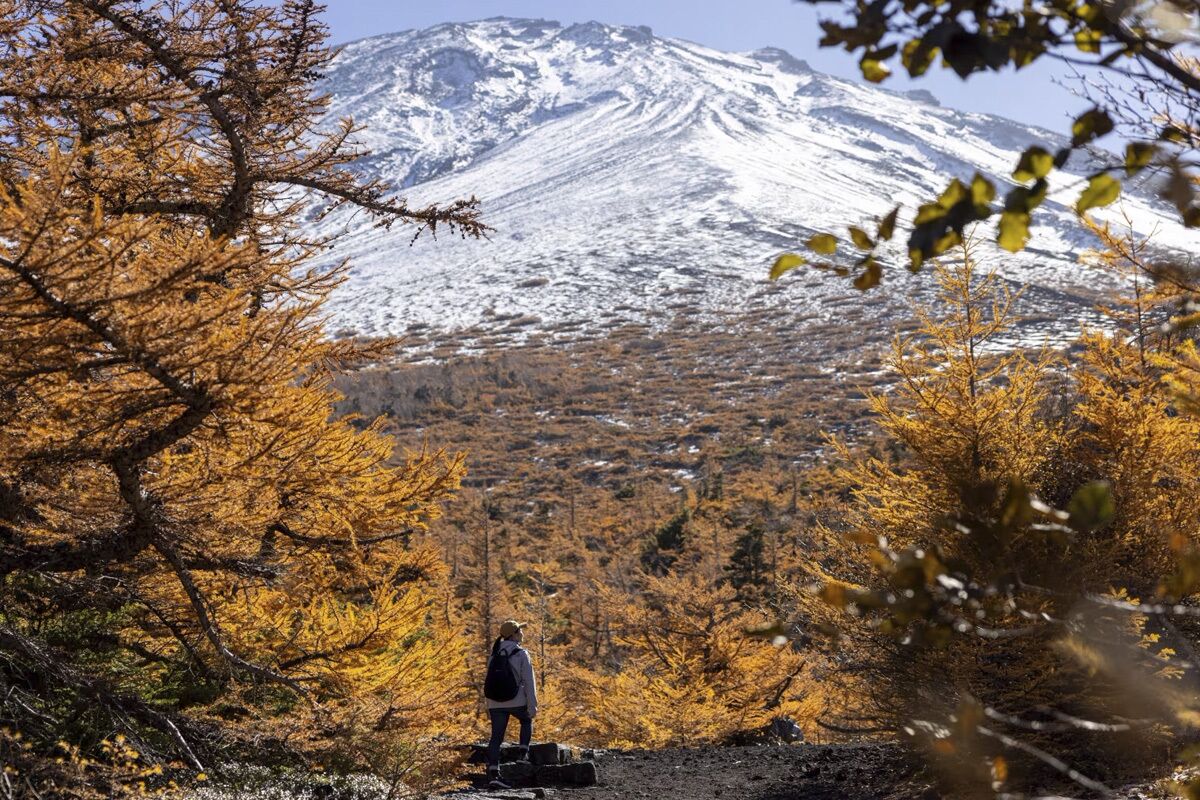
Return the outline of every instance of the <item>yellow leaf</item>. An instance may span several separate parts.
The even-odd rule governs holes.
[[[789,271],[807,263],[805,258],[796,254],[790,253],[785,253],[776,259],[770,271],[769,276],[769,280],[777,280],[783,275]]]
[[[825,255],[831,255],[836,251],[837,239],[834,235],[826,233],[818,233],[809,238],[807,242],[807,247],[814,252]]]
[[[863,58],[860,63],[860,68],[864,78],[868,81],[874,83],[879,83],[889,77],[891,73],[889,68],[882,62],[876,59],[868,58]]]

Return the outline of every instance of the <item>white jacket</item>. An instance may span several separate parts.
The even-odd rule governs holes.
[[[525,708],[532,713],[537,711],[537,695],[535,677],[531,661],[527,651],[522,648],[515,642],[505,639],[500,642],[500,652],[510,654],[508,663],[517,679],[519,686],[518,694],[511,700],[502,702],[487,699],[487,705],[488,709],[499,708]],[[491,656],[489,655],[489,667],[491,662]]]

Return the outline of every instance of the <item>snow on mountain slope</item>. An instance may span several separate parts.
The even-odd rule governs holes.
[[[413,205],[478,195],[494,233],[490,241],[422,237],[410,248],[411,228],[385,231],[340,211],[313,225],[322,233],[347,230],[329,259],[351,258],[354,272],[331,304],[336,327],[368,334],[399,333],[418,323],[441,329],[588,330],[626,319],[665,318],[674,309],[726,315],[766,304],[826,317],[839,313],[832,299],[855,294],[842,281],[813,273],[768,286],[764,272],[778,251],[794,248],[815,229],[837,229],[884,214],[897,201],[912,208],[940,192],[950,176],[1006,176],[1029,143],[1059,144],[1054,134],[1004,119],[940,108],[924,93],[899,94],[813,72],[805,63],[778,49],[736,55],[653,35],[648,29],[510,19],[493,19],[380,36],[346,45],[337,55],[321,88],[332,95],[331,118],[351,116],[366,128],[360,139],[373,151],[357,168],[393,182]],[[1096,287],[1099,278],[1075,262],[1090,243],[1069,208],[1079,187],[1059,175],[1026,254],[991,258],[1013,282],[1032,284],[1046,314],[1058,315],[1060,331],[1075,330],[1086,303],[1070,295]],[[1128,197],[1107,215],[1127,214],[1141,232],[1159,226],[1158,243],[1193,252],[1200,240],[1174,222],[1169,210],[1146,194]],[[894,267],[887,277],[898,288],[873,304],[900,309],[906,294],[929,285]]]

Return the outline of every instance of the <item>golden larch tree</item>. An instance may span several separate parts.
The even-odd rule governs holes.
[[[790,645],[779,647],[747,633],[770,619],[766,614],[749,610],[737,601],[735,589],[726,582],[714,584],[701,575],[682,570],[678,573],[638,576],[639,595],[630,599],[612,591],[606,599],[613,609],[615,650],[608,665],[575,668],[571,695],[580,709],[576,725],[582,735],[618,746],[657,747],[728,743],[735,735],[760,730],[776,717],[796,717],[808,723],[823,696],[808,677],[811,660]]]
[[[1115,331],[1085,336],[1075,364],[1001,348],[1015,321],[1012,302],[994,275],[978,275],[968,247],[959,263],[938,268],[941,307],[923,314],[916,336],[898,341],[890,364],[899,380],[889,395],[872,400],[884,439],[901,445],[894,459],[841,450],[849,465],[840,474],[854,501],[838,528],[822,532],[828,551],[810,570],[834,616],[814,600],[807,609],[817,627],[838,632],[852,699],[842,718],[855,727],[899,732],[934,753],[952,792],[961,797],[1072,779],[1092,791],[1104,791],[1103,779],[1128,777],[1169,753],[1167,730],[1133,718],[1187,723],[1196,699],[1180,681],[1175,647],[1188,648],[1188,638],[1165,614],[1140,612],[1139,601],[1162,592],[1178,552],[1188,547],[1197,520],[1189,486],[1196,469],[1196,422],[1179,415],[1156,362],[1181,350],[1167,338],[1148,335],[1158,298],[1137,291],[1114,311]],[[1116,240],[1107,241],[1107,259],[1120,262]]]
[[[383,184],[360,183],[346,166],[358,156],[350,120],[327,133],[317,128],[326,104],[313,87],[328,53],[316,3],[294,0],[273,6],[244,1],[0,0],[0,535],[0,718],[22,724],[30,741],[54,742],[70,718],[85,730],[124,733],[147,758],[179,759],[199,771],[243,747],[261,750],[265,742],[284,760],[355,764],[431,734],[459,700],[463,663],[459,634],[430,611],[444,584],[444,567],[420,534],[462,475],[462,458],[422,447],[398,460],[381,424],[333,418],[332,370],[384,354],[391,343],[366,345],[330,339],[322,325],[322,304],[346,273],[308,264],[323,243],[303,235],[297,214],[313,203],[358,205],[386,224],[397,221],[479,235],[474,200],[417,210],[388,195]]]

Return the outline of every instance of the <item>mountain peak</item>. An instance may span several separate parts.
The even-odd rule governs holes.
[[[595,21],[573,24],[563,30],[560,37],[580,44],[607,45],[634,42],[645,42],[654,38],[652,30],[647,26],[612,26]]]
[[[753,51],[750,55],[758,60],[778,64],[781,69],[798,74],[805,74],[814,72],[806,60],[797,58],[787,51],[779,48],[769,47]]]
[[[1024,149],[1035,142],[1052,150],[1061,144],[1052,133],[1005,119],[941,108],[927,92],[902,93],[824,75],[786,51],[768,48],[738,55],[655,35],[646,28],[501,18],[378,37],[347,45],[334,57],[322,88],[331,95],[331,118],[353,116],[372,155],[355,165],[365,176],[390,181],[418,205],[475,195],[485,198],[485,218],[497,231],[490,242],[422,239],[410,249],[405,231],[382,232],[338,213],[323,220],[319,232],[351,231],[331,258],[350,257],[356,271],[334,303],[347,326],[364,333],[398,333],[414,321],[445,327],[510,325],[577,330],[669,313],[696,313],[776,302],[789,309],[811,309],[821,295],[840,294],[841,284],[815,276],[763,288],[764,264],[818,230],[836,230],[886,214],[897,202],[912,208],[940,194],[950,176],[969,178],[976,170],[1003,183]],[[1069,175],[1063,174],[1039,215],[1030,250],[1003,262],[1013,280],[1085,290],[1094,277],[1076,264],[1078,253],[1090,244],[1074,218]],[[1130,194],[1123,200],[1139,231],[1171,216],[1151,200]],[[1194,235],[1167,224],[1158,238],[1196,250]],[[1079,319],[1051,308],[1046,314],[1073,331]]]

